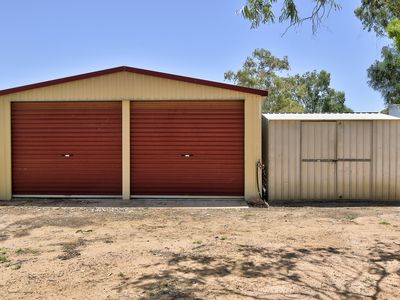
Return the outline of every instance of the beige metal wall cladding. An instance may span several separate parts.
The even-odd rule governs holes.
[[[58,101],[123,101],[122,112],[123,120],[122,124],[123,190],[124,199],[130,198],[130,130],[129,126],[130,118],[129,109],[130,101],[175,101],[179,100],[192,101],[214,100],[223,101],[239,100],[244,101],[244,197],[249,200],[258,199],[256,175],[256,163],[261,157],[261,104],[266,97],[244,91],[228,89],[216,86],[209,86],[202,84],[197,81],[189,82],[136,73],[121,71],[121,72],[54,84],[0,95],[0,200],[11,200],[13,191],[12,185],[11,128],[11,114],[10,110],[11,104],[15,102]]]
[[[335,180],[331,180],[336,176],[335,164],[336,152],[336,122],[301,122],[301,170],[300,177],[301,199],[332,199],[336,198],[336,185]]]
[[[373,121],[337,121],[337,197],[345,199],[371,199],[371,188],[372,146],[373,138],[372,131]]]
[[[288,200],[330,200],[339,199],[362,200],[400,200],[400,120],[330,120],[326,121],[284,120],[263,120],[263,150],[264,162],[267,166],[267,180],[268,197],[270,201]]]
[[[268,191],[269,199],[278,200],[295,200],[300,198],[300,164],[301,160],[300,155],[300,121],[274,121],[268,123],[268,139],[265,146],[264,153],[264,157],[268,157],[266,162],[267,172]],[[264,134],[267,133],[264,129]]]
[[[11,180],[12,182],[11,173],[11,111],[11,107],[9,102],[4,102],[0,101],[0,200],[9,198],[9,195],[11,195]]]
[[[373,162],[372,173],[373,171],[372,189],[375,199],[400,200],[400,121],[393,122],[377,121],[374,122],[373,131],[374,140],[373,147]]]

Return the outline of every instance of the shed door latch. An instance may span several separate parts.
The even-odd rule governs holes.
[[[193,154],[181,154],[181,157],[189,158],[193,156]]]
[[[68,158],[73,156],[73,154],[62,154],[62,156]]]

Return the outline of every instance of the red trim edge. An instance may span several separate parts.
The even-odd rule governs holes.
[[[7,89],[0,90],[0,96],[14,93],[49,86],[73,81],[95,77],[124,71],[134,73],[151,76],[168,79],[180,81],[202,85],[225,89],[237,91],[246,93],[255,94],[261,96],[268,96],[268,91],[246,87],[223,83],[183,76],[171,74],[148,70],[124,66],[114,68],[97,71],[73,76],[31,84]]]

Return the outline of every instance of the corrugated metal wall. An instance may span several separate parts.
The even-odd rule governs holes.
[[[244,93],[236,91],[184,82],[168,79],[126,72],[117,73],[69,82],[0,96],[1,100],[24,101],[65,101],[104,100],[108,101],[125,99],[144,100],[214,100],[239,99],[243,100]]]
[[[337,121],[337,132],[338,136],[337,153],[338,159],[371,159],[372,141],[372,121]]]
[[[374,141],[373,146],[373,195],[374,199],[381,200],[400,200],[400,121],[374,121],[373,132]]]
[[[393,120],[383,121],[342,121],[310,122],[295,120],[274,120],[267,122],[263,121],[263,151],[264,159],[268,169],[267,184],[269,200],[313,200],[336,199],[351,199],[400,200],[400,121]]]
[[[270,199],[279,200],[298,200],[300,195],[300,126],[300,122],[294,121],[276,121],[268,123],[268,161],[266,166],[268,171],[268,191]]]
[[[336,122],[301,122],[301,180],[301,199],[313,200],[324,199],[336,199],[336,183],[333,179],[336,175],[335,161],[336,157]]]
[[[340,199],[371,199],[371,180],[372,136],[372,121],[337,121],[337,134],[338,138],[337,151],[337,197]]]
[[[11,108],[9,102],[0,101],[0,199],[6,199],[11,193],[11,158],[11,140],[11,130],[7,130],[11,128]]]

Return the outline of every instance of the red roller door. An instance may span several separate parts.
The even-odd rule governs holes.
[[[219,196],[243,196],[244,192],[244,108],[243,101],[159,101],[151,102],[133,101],[131,105],[131,191],[132,195],[168,195]]]
[[[122,160],[121,156],[122,142],[122,125],[121,102],[36,102],[34,103],[12,103],[12,186],[14,195],[121,195],[122,186]]]

